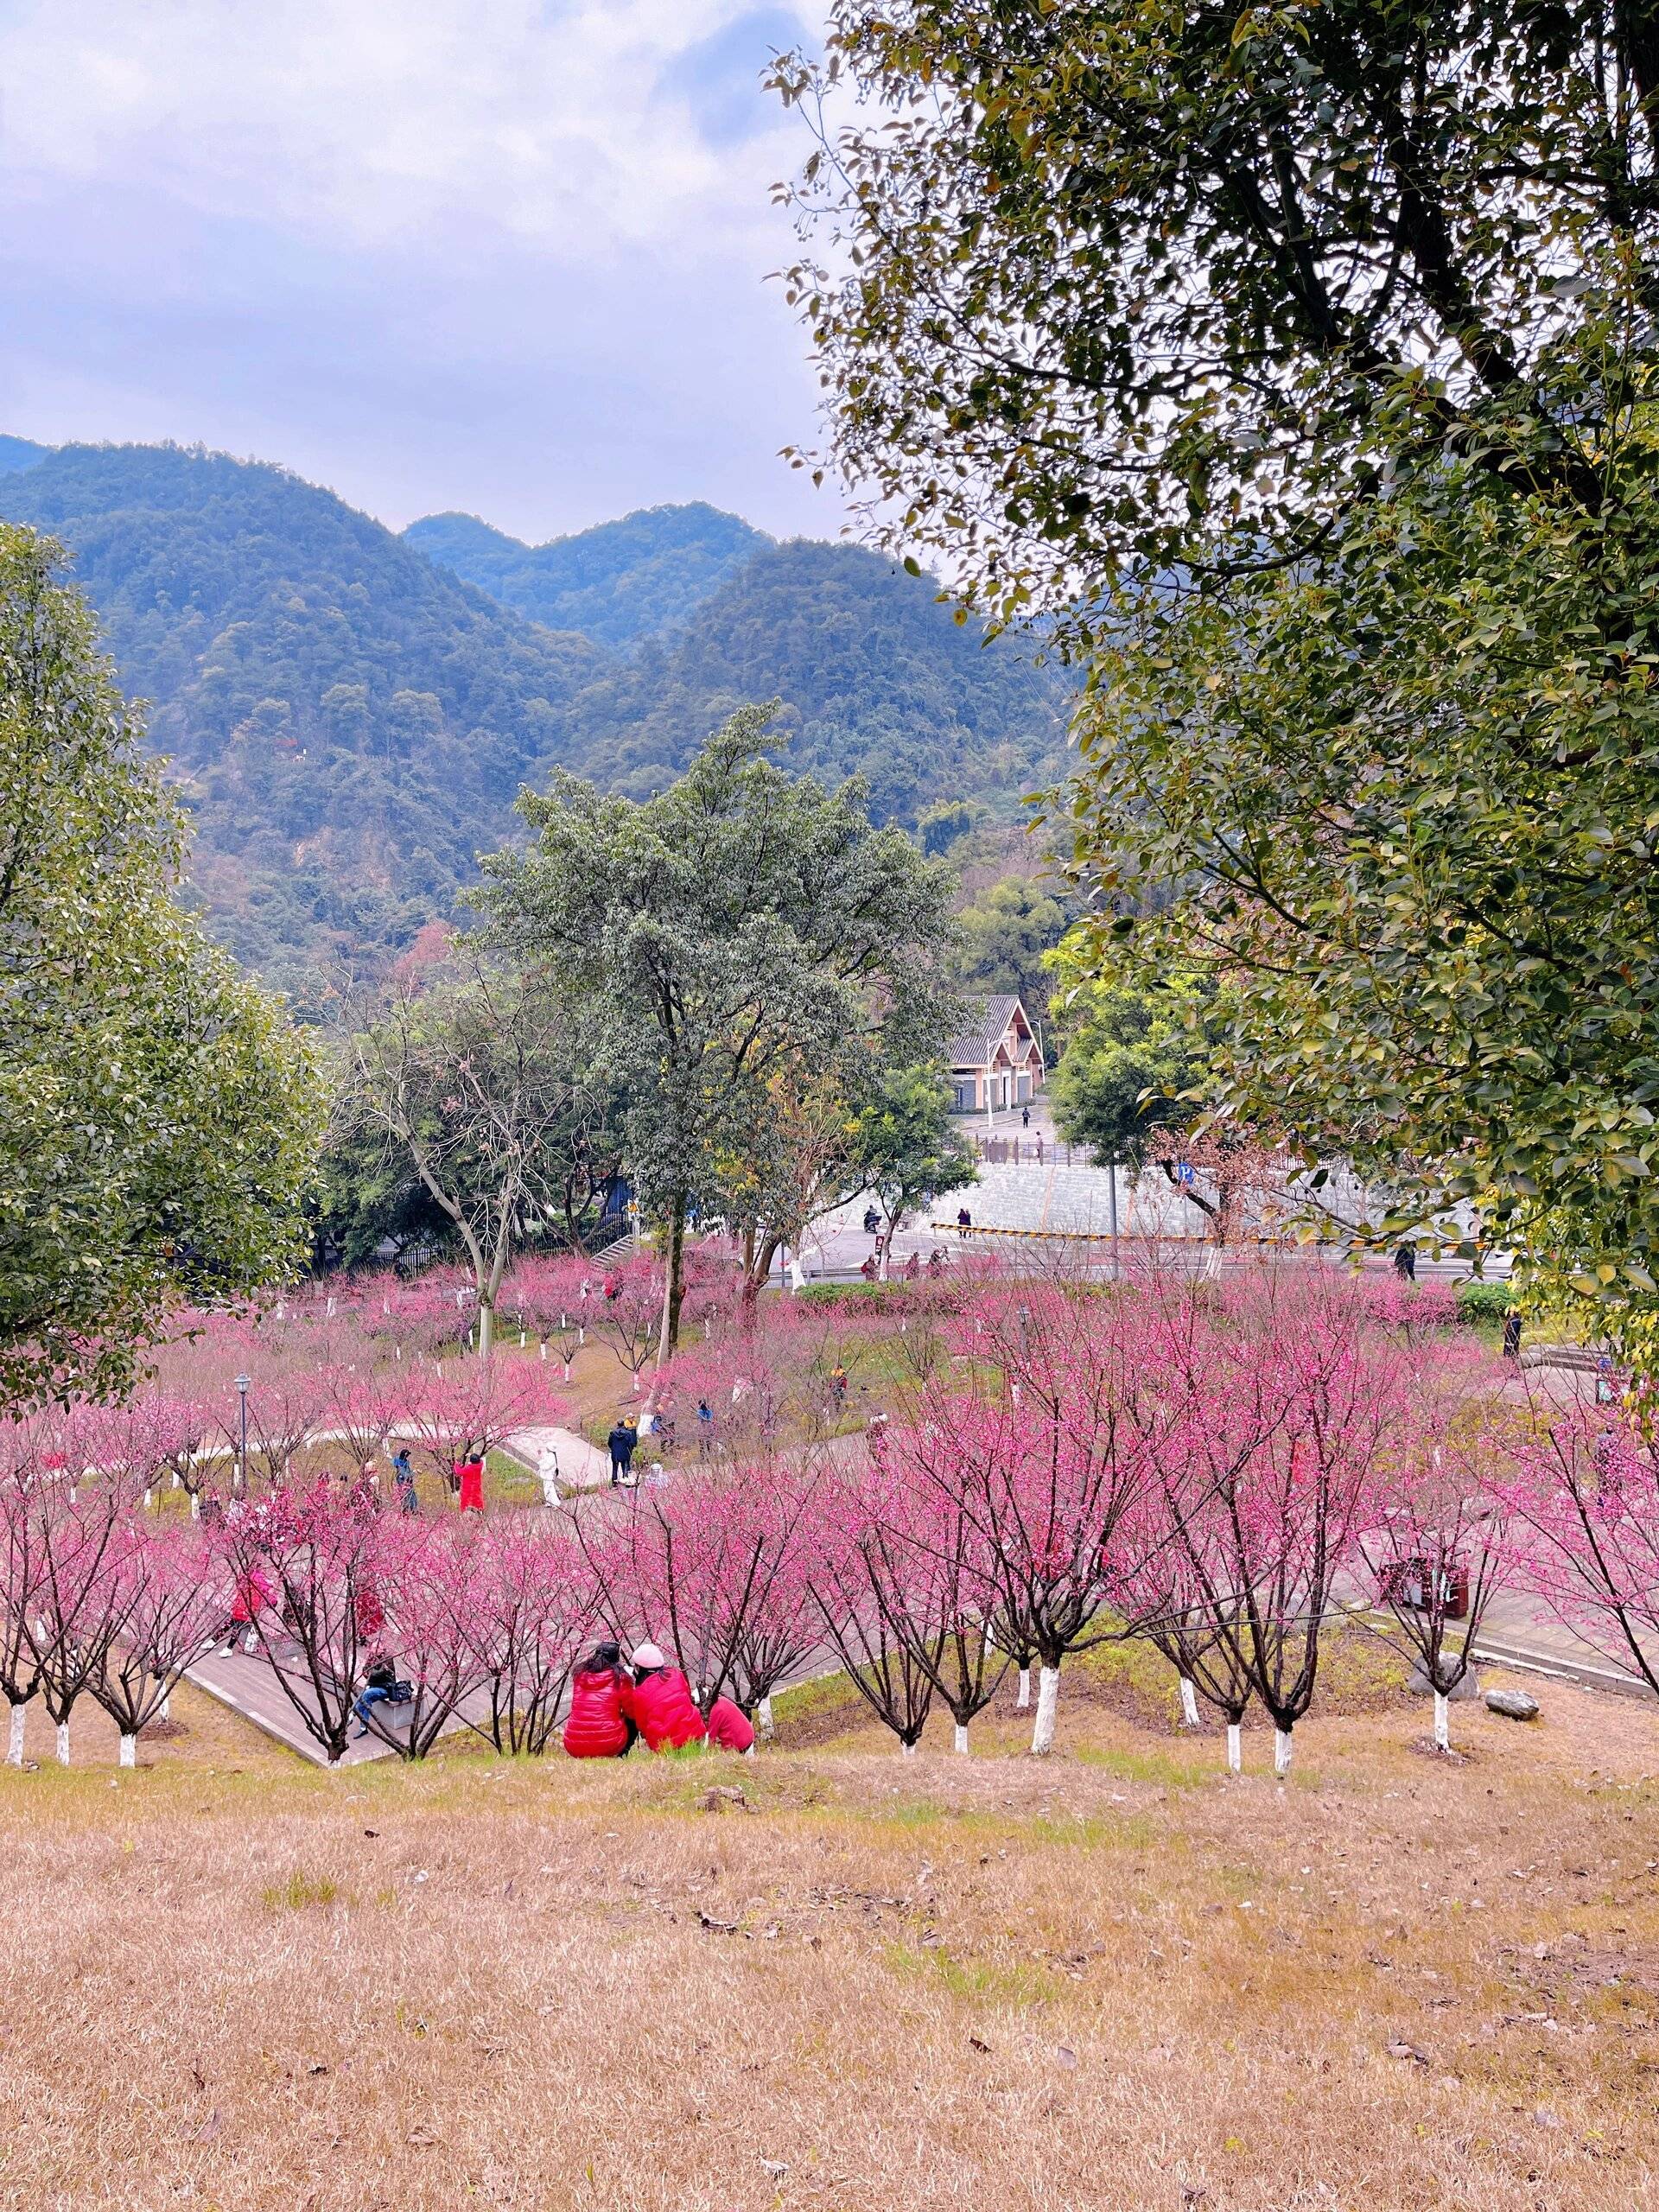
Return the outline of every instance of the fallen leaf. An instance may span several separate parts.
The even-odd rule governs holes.
[[[970,2048],[982,2054],[988,2054],[992,2047],[976,2036],[970,2035],[969,2040]]]

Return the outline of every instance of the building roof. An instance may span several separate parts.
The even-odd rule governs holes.
[[[984,1068],[989,1065],[997,1045],[1001,1041],[1017,1013],[1025,1014],[1018,994],[993,995],[982,1002],[982,1016],[974,1026],[958,1036],[950,1046],[952,1068]]]

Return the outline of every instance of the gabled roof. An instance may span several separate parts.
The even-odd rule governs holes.
[[[995,1048],[1007,1031],[1017,1011],[1023,1015],[1024,1010],[1018,994],[990,995],[983,1003],[983,1014],[977,1025],[957,1037],[950,1046],[951,1066],[957,1068],[988,1066]]]

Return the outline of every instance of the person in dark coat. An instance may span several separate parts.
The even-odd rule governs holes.
[[[620,1417],[607,1438],[610,1459],[610,1481],[613,1485],[631,1479],[632,1459],[639,1440],[637,1428]]]
[[[624,1709],[624,1700],[631,1688],[622,1667],[620,1646],[613,1643],[601,1643],[573,1677],[571,1704],[563,1736],[563,1748],[569,1756],[580,1758],[626,1757],[638,1736],[638,1728]]]

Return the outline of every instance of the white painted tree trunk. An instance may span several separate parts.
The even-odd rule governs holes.
[[[1195,1685],[1191,1678],[1182,1675],[1179,1678],[1179,1688],[1183,1722],[1188,1727],[1196,1728],[1201,1726]]]
[[[148,1510],[151,1508],[153,1502],[153,1488],[147,1486],[144,1491],[143,1503],[144,1510]]]
[[[1442,1751],[1449,1751],[1449,1696],[1438,1689],[1434,1693],[1433,1732],[1436,1747]]]
[[[954,1748],[957,1754],[969,1755],[970,1751],[969,1726],[959,1722],[955,1724],[954,1733]]]
[[[761,1697],[758,1705],[758,1719],[760,1732],[769,1738],[775,1732],[772,1696],[768,1694]]]
[[[1293,1758],[1293,1738],[1291,1731],[1274,1727],[1274,1772],[1281,1780],[1290,1773]]]
[[[1044,1664],[1039,1667],[1038,1699],[1031,1750],[1034,1756],[1046,1756],[1052,1750],[1054,1739],[1059,1678],[1059,1669]]]
[[[911,1742],[901,1742],[901,1755],[906,1758],[914,1758],[917,1754],[917,1745]]]
[[[193,1521],[199,1519],[200,1508],[200,1493],[192,1491],[190,1502],[190,1517]]]
[[[1022,1666],[1019,1670],[1016,1710],[1027,1710],[1030,1705],[1030,1670],[1028,1666]]]
[[[21,1767],[23,1759],[26,1719],[26,1707],[20,1703],[10,1706],[7,1763],[15,1767]]]
[[[56,1753],[58,1763],[67,1768],[71,1763],[69,1729],[68,1723],[65,1721],[58,1724],[56,1731]]]
[[[1242,1773],[1242,1726],[1236,1722],[1230,1722],[1227,1729],[1228,1765],[1230,1773]]]
[[[157,1708],[157,1717],[164,1721],[170,1717],[170,1691],[163,1694]]]
[[[136,1770],[136,1757],[137,1738],[135,1734],[124,1732],[120,1737],[118,1757],[119,1767]]]

